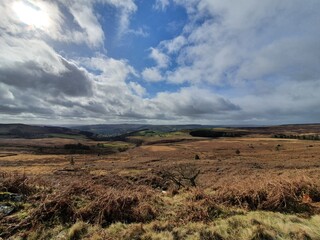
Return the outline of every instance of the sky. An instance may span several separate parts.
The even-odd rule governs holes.
[[[293,123],[315,123],[320,121],[320,0],[312,0],[134,0],[3,0],[0,4],[0,123],[53,124],[90,124],[133,123],[166,124],[258,125],[269,125]]]

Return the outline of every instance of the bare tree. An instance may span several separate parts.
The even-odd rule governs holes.
[[[178,188],[179,189],[182,187],[188,187],[186,186],[196,187],[196,180],[200,173],[200,171],[195,165],[185,164],[181,164],[168,168],[164,169],[159,172],[159,175],[166,181],[170,181],[174,183]]]

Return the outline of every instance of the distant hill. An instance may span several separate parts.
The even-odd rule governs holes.
[[[46,138],[50,137],[71,138],[89,138],[95,140],[124,139],[129,136],[141,135],[141,132],[169,133],[170,132],[188,130],[192,136],[203,135],[203,134],[217,137],[220,136],[236,136],[244,134],[255,134],[266,135],[281,134],[290,136],[290,135],[313,134],[320,136],[320,124],[304,124],[271,126],[249,127],[222,126],[198,125],[159,125],[137,124],[111,124],[89,125],[65,127],[48,126],[17,124],[0,124],[0,138]],[[214,129],[213,131],[209,129]]]
[[[45,126],[37,125],[15,124],[0,124],[0,138],[43,138],[52,137],[71,138],[75,138],[84,137],[93,139],[98,140],[108,139],[109,137],[113,137],[125,135],[131,135],[135,133],[143,130],[147,130],[161,132],[169,132],[190,129],[198,129],[208,127],[203,125],[154,125],[132,124],[114,124],[92,125],[77,126],[67,127]]]
[[[78,130],[76,129],[71,129],[63,127],[47,126],[28,125],[24,124],[0,124],[0,137],[4,138],[35,138],[58,137],[69,138],[88,137],[92,137],[96,134],[90,132]]]
[[[93,125],[75,126],[71,128],[76,129],[83,131],[87,131],[108,137],[119,136],[125,134],[127,134],[144,130],[156,131],[161,132],[169,132],[190,129],[194,129],[207,128],[218,127],[216,126],[195,125],[151,125],[145,124],[147,125],[139,124],[102,124],[98,125]]]
[[[320,134],[320,124],[318,123],[314,123],[312,124],[289,124],[273,126],[253,127],[246,127],[238,128],[249,131],[253,134],[304,134]]]

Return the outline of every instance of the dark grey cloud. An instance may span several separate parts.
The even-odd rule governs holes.
[[[43,108],[35,106],[30,107],[26,106],[23,107],[11,106],[0,105],[0,111],[2,114],[15,115],[23,113],[28,113],[32,112],[34,114],[38,114],[42,115],[49,116],[54,114],[54,111],[52,109],[48,108]]]
[[[180,102],[174,102],[175,106],[174,105],[174,110],[178,115],[187,116],[194,116],[208,114],[217,114],[228,111],[240,110],[240,107],[232,103],[228,100],[219,97],[213,100],[205,99],[201,98],[201,96],[196,96],[192,98],[187,102],[186,103]]]
[[[133,119],[140,120],[175,120],[178,118],[170,116],[168,114],[164,113],[157,112],[150,115],[146,114],[145,110],[141,109],[140,112],[136,110],[134,110],[130,109],[125,112],[120,114],[119,117],[123,119],[129,120]]]
[[[57,96],[63,94],[71,96],[88,96],[88,97],[92,95],[92,88],[90,80],[84,71],[80,69],[74,64],[69,62],[65,59],[61,58],[62,65],[66,68],[60,73],[54,73],[47,71],[39,63],[31,61],[23,62],[18,62],[13,65],[15,66],[7,67],[0,67],[0,82],[4,83],[11,86],[22,89],[33,89],[37,91],[40,91],[49,95],[53,95]]]

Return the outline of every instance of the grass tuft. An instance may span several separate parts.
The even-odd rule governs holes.
[[[81,239],[81,236],[87,232],[87,226],[84,222],[80,221],[79,221],[72,225],[68,232],[68,240],[76,240]]]

